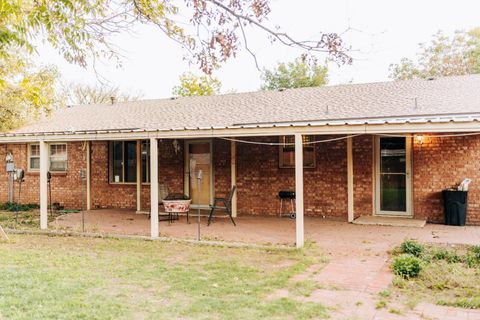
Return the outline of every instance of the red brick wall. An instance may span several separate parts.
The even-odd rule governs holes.
[[[214,178],[214,192],[216,196],[223,197],[227,195],[231,188],[231,146],[230,142],[222,139],[213,139],[213,156]]]
[[[108,142],[104,141],[92,142],[91,149],[91,191],[93,208],[104,208],[108,207],[121,208],[136,208],[136,185],[114,184],[109,184],[108,149]],[[68,169],[66,173],[53,174],[51,185],[52,193],[52,202],[58,202],[67,208],[74,209],[81,208],[82,202],[81,192],[80,169],[86,167],[85,150],[83,144],[79,143],[68,143],[67,151],[68,157]],[[177,156],[175,155],[172,143],[169,139],[159,143],[159,183],[166,183],[172,192],[183,193],[183,146]],[[21,203],[39,203],[39,172],[27,172],[22,186]],[[13,154],[16,168],[27,168],[27,144],[22,144],[0,145],[0,158],[4,159],[10,149]],[[8,178],[4,164],[0,168],[0,202],[7,202],[7,188]],[[149,184],[144,184],[142,188],[142,202],[144,208],[149,209],[150,189]],[[15,201],[18,196],[18,185],[15,183]]]
[[[108,141],[92,142],[91,162],[92,170],[91,186],[92,198],[92,206],[95,208],[104,208],[108,207],[119,208],[127,208],[131,209],[136,208],[136,184],[109,184],[108,145]],[[166,185],[172,193],[184,193],[184,159],[183,146],[182,141],[180,150],[176,155],[171,140],[161,140],[159,143],[159,183]],[[142,209],[148,210],[150,206],[150,188],[149,184],[142,184]]]
[[[52,203],[57,202],[68,208],[81,208],[82,200],[81,191],[82,193],[82,186],[80,178],[80,169],[86,167],[86,162],[84,157],[85,153],[82,148],[82,143],[79,142],[75,143],[69,143],[67,148],[68,160],[68,171],[65,173],[53,173],[51,181]],[[39,203],[39,176],[38,172],[28,172],[27,148],[27,144],[10,145],[4,145],[0,146],[0,159],[4,159],[8,151],[12,152],[14,159],[15,167],[25,169],[26,173],[24,181],[22,185],[21,203]],[[5,162],[0,167],[0,202],[7,202],[8,194],[7,192],[8,176],[6,172]],[[18,183],[15,184],[15,202],[18,198]]]
[[[294,171],[291,169],[280,169],[278,163],[279,159],[278,152],[278,146],[259,145],[249,144],[237,143],[237,164],[238,210],[239,214],[258,214],[262,215],[277,214],[279,206],[279,201],[277,197],[279,190],[294,190]],[[279,142],[278,138],[252,138],[251,141],[268,142]]]
[[[294,190],[294,168],[279,168],[278,146],[256,145],[237,143],[237,169],[238,209],[240,214],[277,214],[279,206],[277,195],[279,190]],[[346,218],[346,156],[345,141],[316,144],[316,167],[312,169],[305,169],[305,204],[306,214],[311,215]],[[104,141],[91,142],[91,191],[93,208],[136,208],[136,184],[109,184],[108,149],[108,142]],[[80,169],[86,165],[82,143],[68,143],[68,173],[54,177],[52,181],[52,197],[54,202],[59,202],[67,208],[81,208],[81,186],[79,176]],[[171,139],[159,142],[159,182],[167,184],[171,192],[184,193],[184,154],[183,141],[179,153],[175,154]],[[215,193],[222,196],[230,190],[230,160],[230,142],[222,139],[214,139],[213,146],[214,176]],[[38,202],[38,173],[28,174],[24,185],[23,202]],[[26,145],[9,145],[8,149],[13,151],[17,163],[22,163],[23,167],[27,167]],[[370,146],[361,140],[354,140],[354,157],[363,157],[369,160]],[[145,183],[142,187],[142,208],[149,210],[150,187]],[[356,200],[369,202],[363,197],[371,195],[370,189],[361,187],[356,189]],[[6,201],[6,173],[2,172],[0,190],[5,190],[0,201]],[[356,170],[355,182],[368,176],[369,169],[364,171]],[[269,142],[277,142],[279,138],[255,138],[250,140]],[[4,158],[7,149],[3,145],[2,155]],[[319,141],[328,137],[318,137]]]
[[[354,210],[355,218],[364,215],[371,215],[374,210],[373,204],[374,173],[373,169],[374,159],[374,137],[369,135],[365,136],[352,137],[353,170],[354,178]]]
[[[414,143],[413,160],[413,183],[414,215],[418,218],[424,218],[431,222],[444,223],[443,205],[441,194],[441,190],[458,184],[465,178],[469,178],[473,180],[469,189],[469,202],[467,219],[467,223],[472,224],[480,224],[480,136],[450,137],[429,137],[429,135],[424,135],[424,141],[422,145],[415,139]]]
[[[443,207],[440,190],[457,184],[465,177],[473,179],[469,196],[469,211],[467,220],[469,224],[480,224],[480,136],[437,138],[430,138],[426,135],[422,147],[415,140],[413,147],[413,199],[414,217],[425,218],[432,222],[443,222]],[[238,205],[239,214],[251,214],[272,215],[277,214],[279,206],[277,195],[279,190],[294,190],[294,169],[279,168],[278,146],[256,145],[237,143],[237,171]],[[305,169],[305,209],[307,215],[334,217],[346,220],[347,214],[347,183],[346,140],[316,144],[316,167],[312,169]],[[108,142],[99,141],[91,143],[92,169],[92,207],[136,208],[136,185],[116,185],[108,183]],[[374,194],[373,153],[373,136],[353,137],[354,193],[355,216],[372,214]],[[79,170],[86,165],[82,143],[68,143],[68,173],[55,175],[52,180],[52,199],[68,208],[81,208],[81,188]],[[184,142],[180,140],[181,150],[175,155],[172,140],[159,141],[159,182],[167,184],[171,192],[183,193],[184,185]],[[230,188],[230,142],[220,139],[213,139],[213,150],[215,193],[219,195],[228,192]],[[22,202],[38,203],[38,173],[27,173],[23,186]],[[27,168],[27,147],[24,143],[13,145],[0,145],[0,159],[4,159],[8,150],[13,151],[16,167]],[[7,176],[4,163],[0,167],[0,202],[7,201]],[[143,209],[149,210],[150,185],[143,185],[142,192]],[[250,138],[255,141],[277,142],[278,138],[274,137]],[[323,140],[329,137],[318,136],[316,140]]]
[[[277,195],[280,190],[295,190],[295,174],[293,168],[279,168],[279,146],[256,145],[237,143],[237,175],[238,197],[238,213],[277,215],[279,208],[279,201]],[[347,205],[347,174],[346,151],[346,140],[321,143],[315,145],[316,161],[316,167],[312,169],[304,168],[305,205],[305,211],[307,215],[333,217],[346,219]],[[253,138],[250,140],[266,142],[278,142],[278,137],[271,138]],[[355,141],[356,149],[356,154],[364,154],[362,147],[363,141]],[[364,197],[362,189],[357,189],[357,195],[359,199]],[[330,137],[318,136],[316,140],[324,140]],[[363,179],[363,175],[358,175],[357,180]]]

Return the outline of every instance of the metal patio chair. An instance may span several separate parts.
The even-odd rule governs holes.
[[[212,218],[214,214],[215,210],[219,210],[226,211],[227,214],[230,218],[234,226],[236,226],[236,224],[232,216],[232,212],[231,208],[232,200],[237,188],[236,186],[233,186],[227,198],[214,198],[214,200],[213,205],[210,206],[211,210],[208,219],[208,226],[210,225]],[[219,206],[219,204],[223,204],[223,206]]]

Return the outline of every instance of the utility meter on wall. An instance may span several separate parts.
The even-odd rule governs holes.
[[[24,175],[24,170],[22,169],[15,169],[14,178],[15,180],[19,181],[23,181]]]
[[[9,172],[14,172],[15,168],[14,167],[13,156],[11,152],[9,151],[6,156],[5,161],[6,159],[6,171]]]

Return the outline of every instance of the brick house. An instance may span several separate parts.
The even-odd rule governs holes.
[[[0,135],[0,157],[4,160],[9,152],[13,157],[14,167],[26,170],[20,202],[40,203],[41,228],[47,228],[47,172],[51,172],[51,199],[67,208],[112,208],[127,208],[158,213],[158,189],[165,186],[172,192],[189,194],[195,203],[207,208],[216,194],[227,193],[234,184],[239,189],[233,200],[233,214],[274,215],[279,211],[278,191],[283,190],[296,190],[297,246],[303,245],[303,216],[321,216],[351,221],[362,215],[381,215],[425,219],[436,224],[444,222],[441,190],[457,184],[466,177],[473,180],[470,190],[467,223],[480,225],[480,75],[433,79],[333,86],[203,97],[178,98],[71,107],[57,111],[54,115],[14,131]],[[8,201],[8,174],[4,164],[0,168],[0,202]],[[201,169],[204,174],[200,190],[192,181],[190,173]],[[151,236],[158,237],[158,222],[154,213],[151,220]]]

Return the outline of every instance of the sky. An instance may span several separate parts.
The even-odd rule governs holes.
[[[455,30],[467,30],[480,26],[480,1],[476,0],[334,0],[270,0],[271,12],[265,24],[272,26],[278,26],[296,39],[311,39],[317,37],[322,32],[332,32],[343,33],[343,39],[352,49],[351,54],[354,59],[352,65],[339,66],[334,63],[329,64],[329,84],[376,82],[389,80],[389,65],[398,61],[403,57],[415,57],[420,42],[428,42],[433,34],[440,30],[452,35]],[[100,80],[113,86],[118,86],[123,90],[149,99],[171,97],[173,87],[178,84],[180,74],[189,71],[200,74],[198,68],[184,60],[184,52],[180,46],[163,35],[155,26],[138,25],[132,34],[122,34],[114,39],[115,44],[122,49],[122,68],[117,68],[114,63],[104,61],[96,65],[96,72],[91,68],[84,69],[68,63],[46,44],[39,48],[39,62],[45,64],[53,64],[57,65],[65,82],[76,82],[92,84],[98,84]],[[258,91],[261,84],[260,72],[256,67],[253,59],[245,50],[241,50],[236,57],[230,60],[213,74],[222,82],[222,91],[228,92],[233,90],[237,92]],[[271,44],[261,30],[249,29],[248,34],[249,47],[255,52],[261,68],[272,68],[279,62],[290,61],[302,54],[300,50]],[[318,55],[319,61],[323,61],[326,56]]]

